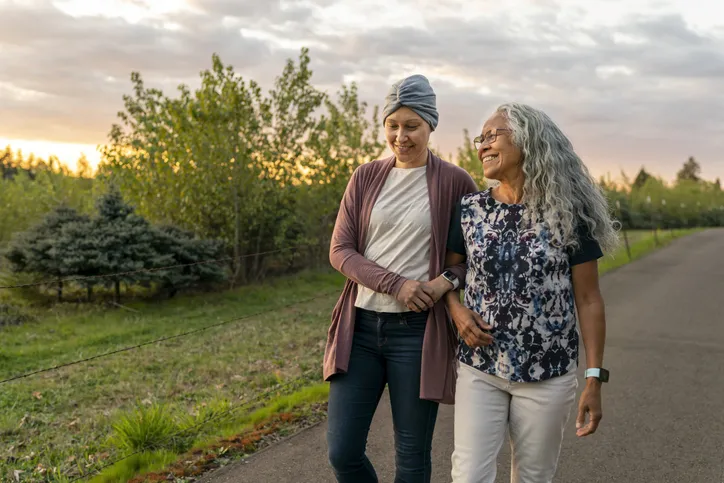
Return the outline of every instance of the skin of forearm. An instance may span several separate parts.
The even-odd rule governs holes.
[[[456,305],[461,305],[460,294],[460,289],[456,290],[450,290],[444,294],[444,298],[445,304],[449,307]]]
[[[603,359],[606,334],[605,311],[603,300],[597,298],[584,304],[578,308],[580,329],[586,353],[586,359],[587,367],[592,368],[598,368],[603,366]]]

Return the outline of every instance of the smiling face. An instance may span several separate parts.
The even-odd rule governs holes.
[[[510,126],[503,112],[497,112],[485,122],[481,133],[483,141],[478,150],[478,158],[482,162],[485,178],[501,181],[509,181],[519,178],[522,173],[522,152],[513,142]]]
[[[405,167],[409,168],[423,166],[427,160],[427,148],[431,132],[430,125],[412,110],[406,107],[402,107],[388,116],[385,121],[385,134],[387,142],[397,159],[396,167]]]

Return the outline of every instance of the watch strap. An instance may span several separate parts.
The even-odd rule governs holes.
[[[585,372],[585,378],[593,377],[598,379],[602,382],[608,382],[609,374],[607,370],[602,368],[588,368]]]

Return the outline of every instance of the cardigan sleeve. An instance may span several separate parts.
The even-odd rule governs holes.
[[[467,172],[464,172],[460,189],[458,192],[458,198],[454,204],[455,208],[451,211],[455,211],[461,198],[467,194],[477,192],[478,188],[475,182]],[[467,268],[467,261],[445,268],[454,273],[460,282],[459,289],[464,288],[466,280]],[[451,222],[456,218],[456,213],[451,213]]]
[[[330,247],[330,263],[338,271],[353,281],[366,287],[376,292],[396,296],[407,279],[380,266],[364,257],[358,250],[360,242],[358,231],[362,192],[359,171],[359,167],[352,175],[343,196],[333,231]]]

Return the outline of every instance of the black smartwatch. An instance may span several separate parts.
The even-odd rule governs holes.
[[[590,368],[585,371],[585,378],[593,377],[599,379],[603,383],[607,383],[609,380],[609,371],[603,368]]]
[[[442,275],[442,277],[453,285],[453,290],[457,289],[460,285],[458,277],[451,271],[449,270],[445,270],[441,275]]]

